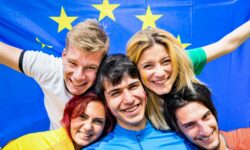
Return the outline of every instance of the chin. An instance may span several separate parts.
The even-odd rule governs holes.
[[[157,95],[161,95],[168,94],[170,91],[170,89],[159,89],[161,90],[154,91]]]
[[[216,142],[217,143],[212,143],[209,145],[205,146],[201,146],[202,149],[207,150],[218,150],[218,149],[220,145],[220,144]]]

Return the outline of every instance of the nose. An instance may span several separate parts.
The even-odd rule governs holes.
[[[211,130],[209,126],[210,125],[205,124],[207,123],[200,122],[199,125],[199,134],[203,136],[209,136],[211,132]]]
[[[83,69],[81,68],[76,68],[78,69],[74,70],[73,77],[76,81],[83,80],[85,78],[85,74]]]
[[[165,74],[166,73],[164,67],[160,65],[157,65],[155,69],[154,74],[156,77],[163,77]]]
[[[132,93],[130,91],[126,90],[125,90],[123,94],[123,102],[127,104],[132,104],[134,101],[134,97]]]
[[[89,119],[88,121],[86,121],[83,125],[84,130],[87,131],[91,131],[93,128],[92,123]]]

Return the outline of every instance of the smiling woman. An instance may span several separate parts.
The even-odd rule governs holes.
[[[72,150],[78,150],[83,147],[88,145],[112,130],[114,123],[113,119],[108,109],[99,97],[93,92],[88,93],[80,96],[76,96],[71,99],[66,105],[64,110],[64,114],[61,122],[63,127],[56,130],[34,133],[23,136],[17,139],[10,142],[2,150],[22,150],[31,149],[40,150],[49,149]]]

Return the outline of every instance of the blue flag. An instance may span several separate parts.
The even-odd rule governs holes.
[[[170,32],[177,37],[185,48],[189,49],[203,46],[217,41],[225,35],[250,19],[250,4],[249,0],[238,0],[234,1],[218,0],[204,0],[200,1],[190,0],[170,0],[166,1],[160,0],[155,1],[135,0],[131,1],[121,0],[77,0],[73,1],[67,0],[54,1],[48,0],[28,0],[24,1],[16,0],[0,0],[0,41],[24,50],[35,50],[40,51],[57,56],[61,56],[61,52],[65,46],[65,41],[66,33],[76,24],[88,18],[96,18],[104,27],[111,39],[110,53],[125,53],[126,41],[136,32],[144,28],[151,27],[156,27],[164,29]],[[198,77],[211,88],[214,94],[213,99],[219,114],[219,124],[221,129],[225,130],[229,130],[241,127],[250,127],[250,40],[247,40],[242,46],[232,53],[222,57],[212,62],[207,64],[202,73]],[[0,146],[4,146],[8,142],[22,135],[33,132],[49,130],[49,120],[44,105],[43,94],[37,83],[32,79],[7,67],[0,64]]]

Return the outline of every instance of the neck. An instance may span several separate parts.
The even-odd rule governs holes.
[[[74,145],[74,149],[77,150],[81,150],[79,149],[83,148],[74,142],[73,145]]]
[[[121,123],[118,122],[119,125],[124,128],[129,130],[138,131],[144,129],[146,125],[146,121],[147,121],[146,117],[144,116],[143,120],[140,122],[136,124],[130,125],[128,125]]]
[[[226,142],[222,134],[219,134],[220,146],[219,144],[218,150],[228,150],[227,145],[226,147]]]

